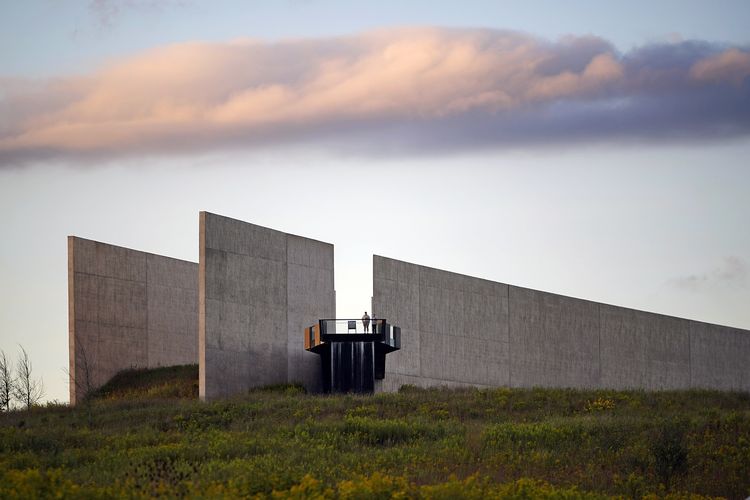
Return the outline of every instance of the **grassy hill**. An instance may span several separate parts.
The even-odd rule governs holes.
[[[744,498],[750,494],[750,394],[701,391],[645,393],[641,392],[495,389],[427,390],[405,387],[399,393],[370,396],[308,396],[299,387],[279,387],[256,391],[234,399],[207,404],[196,401],[197,371],[196,366],[121,373],[86,403],[76,407],[54,406],[0,415],[0,498],[56,497],[60,498],[165,497],[386,498],[402,495],[408,498],[636,498],[646,495],[685,499],[690,494]]]

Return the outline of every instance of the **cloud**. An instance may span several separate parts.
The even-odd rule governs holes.
[[[744,52],[737,49],[731,49],[726,51],[712,56],[699,61],[691,68],[690,76],[698,80],[712,82],[722,82],[727,81],[739,86],[750,76],[750,52]]]
[[[184,0],[89,0],[89,10],[95,21],[100,29],[111,28],[116,24],[122,14],[127,11],[140,11],[145,10],[153,13],[167,7],[178,6],[183,4]]]
[[[693,274],[679,277],[669,280],[670,284],[678,288],[690,291],[698,291],[710,288],[720,287],[721,288],[743,288],[747,286],[748,278],[748,266],[741,258],[734,256],[730,256],[723,259],[722,263],[710,271],[698,274]]]
[[[607,140],[689,141],[744,136],[750,132],[750,50],[699,42],[653,45],[622,55],[607,41],[596,37],[569,37],[553,42],[516,32],[472,29],[406,28],[374,31],[347,37],[277,41],[241,40],[223,43],[187,43],[163,47],[111,62],[92,74],[26,82],[5,78],[0,85],[0,165],[16,165],[47,158],[82,160],[146,154],[181,154],[229,148],[257,148],[310,141],[371,154],[416,153]]]

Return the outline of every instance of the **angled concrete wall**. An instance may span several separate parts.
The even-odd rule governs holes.
[[[68,240],[69,338],[70,401],[73,405],[87,390],[99,387],[120,370],[138,367],[142,368],[197,363],[198,356],[198,264],[71,236]]]
[[[683,389],[691,387],[690,338],[691,325],[698,323],[683,319],[601,304],[600,309],[600,326],[601,384],[607,387],[618,388],[641,387],[651,389]],[[721,341],[724,332],[717,331],[716,341]],[[717,357],[713,362],[720,369],[721,360]],[[741,388],[741,382],[737,388]]]
[[[335,317],[333,245],[288,234],[237,220],[205,212],[200,212],[199,320],[200,395],[202,399],[212,399],[242,393],[253,387],[281,383],[304,383],[309,390],[317,391],[320,374],[319,356],[305,351],[302,340],[304,328],[313,324],[320,318]]]
[[[750,369],[748,365],[750,358],[750,331],[697,322],[690,322],[690,381],[692,387],[721,389],[725,390],[738,389],[750,391]]]
[[[737,329],[639,311],[493,282],[381,257],[373,256],[373,313],[402,328],[402,349],[387,356],[385,377],[377,390],[396,390],[403,384],[417,385],[606,388],[639,388],[651,390],[695,388],[727,389],[750,391],[750,371],[746,362],[750,357],[750,332]]]
[[[398,389],[402,384],[459,386],[464,385],[487,386],[510,385],[508,294],[507,285],[467,277],[386,258],[375,256],[373,266],[374,290],[372,310],[375,316],[385,318],[391,323],[401,327],[402,336],[401,349],[388,355],[386,359],[386,378],[377,382],[385,390]]]
[[[598,304],[582,300],[517,287],[509,286],[510,310],[510,320],[511,386],[597,387],[599,378],[599,315]]]

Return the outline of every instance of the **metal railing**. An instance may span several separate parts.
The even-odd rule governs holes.
[[[401,329],[388,323],[384,318],[371,318],[369,324],[364,320],[342,319],[320,319],[317,324],[305,328],[304,335],[305,349],[310,350],[328,342],[375,342],[385,344],[395,350],[399,349],[401,344]],[[367,331],[364,330],[367,324]]]
[[[323,334],[381,334],[384,330],[387,324],[385,319],[375,318],[370,318],[369,320],[355,319],[324,319],[320,320],[321,330]]]

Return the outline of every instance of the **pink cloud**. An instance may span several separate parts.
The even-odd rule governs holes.
[[[471,144],[473,139],[462,142],[462,133],[484,137],[487,144],[543,140],[572,134],[561,121],[557,126],[534,116],[542,109],[564,110],[576,120],[572,129],[581,137],[600,135],[605,127],[588,122],[607,119],[608,102],[618,103],[618,120],[625,124],[612,135],[637,135],[641,101],[652,99],[662,74],[669,75],[668,85],[683,96],[701,102],[717,98],[708,91],[716,83],[728,82],[740,86],[750,71],[750,54],[734,49],[705,56],[698,54],[685,67],[649,68],[649,80],[630,55],[620,55],[606,40],[590,37],[570,37],[554,43],[516,32],[419,28],[374,31],[350,37],[272,42],[241,40],[224,43],[188,43],[158,48],[107,64],[91,75],[65,77],[28,86],[1,84],[0,111],[9,111],[5,123],[0,122],[0,165],[45,157],[108,156],[157,153],[171,154],[228,147],[247,147],[291,141],[324,133],[345,143],[351,133],[405,124],[423,140],[434,135],[431,126],[455,127],[455,147]],[[747,116],[739,128],[747,133]]]
[[[750,52],[736,49],[730,49],[720,53],[699,61],[694,64],[690,70],[690,74],[694,79],[702,81],[719,82],[729,82],[735,85],[742,85],[745,80],[750,76]]]

